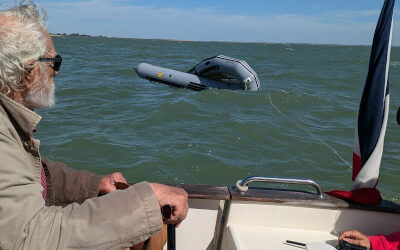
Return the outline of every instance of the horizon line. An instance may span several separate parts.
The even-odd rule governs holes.
[[[102,35],[93,35],[77,33],[61,33],[59,32],[55,33],[49,32],[52,37],[74,36],[91,37],[96,38],[121,39],[125,39],[148,40],[156,40],[165,41],[188,42],[208,42],[231,43],[240,43],[244,44],[248,43],[253,44],[277,44],[300,45],[309,45],[342,46],[360,46],[371,47],[372,44],[350,44],[328,43],[316,43],[294,42],[271,42],[263,41],[265,42],[249,41],[239,41],[217,40],[190,40],[171,38],[151,38],[129,37],[121,37]],[[393,45],[392,43],[392,47],[400,47],[400,45]]]

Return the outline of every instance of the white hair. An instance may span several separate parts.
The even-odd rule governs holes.
[[[20,84],[27,69],[34,67],[36,63],[29,65],[26,63],[31,60],[36,60],[45,55],[47,42],[45,36],[47,29],[45,24],[46,16],[45,11],[31,1],[21,1],[12,8],[0,11],[0,92],[7,95],[14,91],[22,90]]]

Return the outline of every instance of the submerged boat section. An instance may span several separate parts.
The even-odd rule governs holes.
[[[213,88],[214,89],[246,90],[253,91],[260,90],[260,82],[256,73],[245,61],[221,55],[203,60],[187,72],[183,72],[167,68],[157,66],[145,63],[141,63],[134,68],[138,76],[152,82],[156,82],[178,88],[186,88],[195,91],[199,91]]]

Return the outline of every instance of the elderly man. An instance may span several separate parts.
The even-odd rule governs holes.
[[[186,216],[188,210],[187,195],[184,190],[154,183],[143,182],[122,190],[116,191],[115,182],[126,182],[119,172],[106,176],[100,176],[84,171],[78,171],[67,168],[64,164],[42,159],[39,153],[39,141],[31,135],[41,118],[33,110],[52,106],[54,102],[54,79],[61,66],[61,57],[56,54],[52,41],[44,24],[43,15],[34,4],[22,4],[11,9],[0,12],[0,249],[121,249],[143,241],[161,230],[163,222],[160,210],[164,205],[172,205],[174,212],[165,223],[179,224]],[[97,197],[99,193],[107,195]]]

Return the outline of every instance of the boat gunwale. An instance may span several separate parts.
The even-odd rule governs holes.
[[[275,203],[284,204],[290,206],[315,207],[325,209],[354,209],[387,213],[400,214],[400,204],[392,201],[384,200],[383,199],[379,205],[363,205],[343,200],[327,195],[325,199],[320,199],[315,193],[307,191],[286,189],[263,188],[257,187],[249,187],[248,192],[240,192],[235,187],[195,184],[164,184],[166,185],[183,188],[188,194],[189,199],[200,199],[233,201],[256,202]],[[135,183],[129,183],[129,185],[133,185]]]

